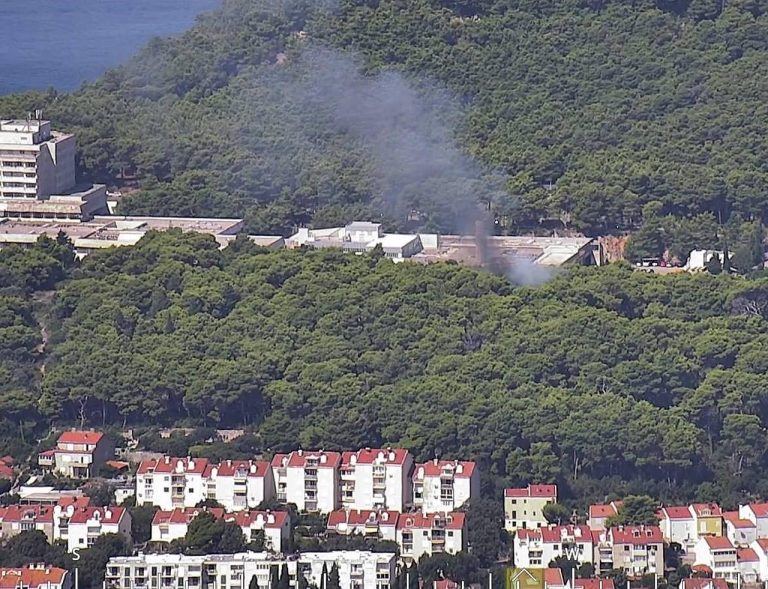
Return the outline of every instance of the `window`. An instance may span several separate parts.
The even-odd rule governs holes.
[[[625,544],[624,549],[625,552],[629,552],[630,550],[630,546]]]
[[[447,537],[453,537],[454,533],[453,531],[448,531],[447,535],[449,536]]]

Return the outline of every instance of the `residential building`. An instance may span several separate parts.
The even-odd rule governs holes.
[[[288,454],[276,454],[271,462],[276,488],[277,500],[284,503],[294,503],[300,511],[318,511],[322,513],[329,513],[339,507],[339,469],[341,462],[341,455],[336,452],[312,451],[297,450]]]
[[[738,548],[737,553],[738,572],[742,582],[748,584],[753,584],[759,582],[760,562],[758,555],[752,548]]]
[[[271,467],[268,461],[246,460],[226,460],[216,465],[209,465],[204,474],[206,497],[217,502],[229,511],[234,511],[258,508],[266,500],[271,499],[274,495],[274,481]]]
[[[659,523],[664,539],[669,543],[674,543],[679,544],[684,551],[689,552],[692,550],[698,538],[696,526],[696,521],[688,506],[670,506],[661,508],[659,512]]]
[[[702,577],[692,577],[683,579],[682,580],[678,589],[730,589],[728,583],[723,579],[714,579]]]
[[[561,568],[546,568],[544,571],[544,589],[566,589],[567,585],[564,581]]]
[[[751,545],[757,538],[757,526],[753,521],[739,517],[739,511],[723,512],[723,517],[725,525],[726,537],[738,548],[745,548]]]
[[[508,531],[513,531],[519,528],[539,528],[548,524],[543,512],[545,505],[557,502],[557,486],[552,484],[531,484],[526,487],[520,488],[506,488],[504,493],[505,527]]]
[[[623,569],[629,577],[637,577],[647,574],[661,575],[664,571],[664,542],[661,530],[658,526],[621,526],[610,528],[607,534],[613,550],[613,559],[610,568]],[[600,561],[599,566],[600,571],[610,570]]]
[[[75,136],[52,131],[50,121],[36,120],[0,120],[0,217],[35,220],[55,220],[61,222],[76,222],[89,219],[95,215],[108,213],[105,186],[77,185],[75,174]]]
[[[136,505],[154,505],[163,510],[169,511],[178,507],[193,507],[207,498],[208,492],[207,482],[204,476],[209,465],[209,460],[200,458],[174,458],[166,456],[160,459],[153,459],[142,462],[139,466],[136,477]]]
[[[755,554],[758,560],[757,564],[758,578],[764,582],[768,579],[768,538],[758,538],[750,547]]]
[[[357,534],[377,537],[383,540],[397,541],[397,522],[400,514],[396,511],[353,510],[341,509],[333,512],[329,515],[327,525],[328,531],[343,535]]]
[[[569,582],[570,589],[615,589],[614,580],[611,578],[575,578],[572,583]]]
[[[749,520],[755,524],[756,528],[756,534],[758,538],[768,538],[768,503],[751,503],[749,504],[739,506],[739,516],[740,518]]]
[[[50,543],[54,543],[54,506],[46,505],[11,505],[0,508],[0,539],[4,540],[25,531],[36,530],[43,532]]]
[[[304,553],[285,559],[266,552],[253,552],[230,555],[189,556],[168,554],[150,554],[128,557],[116,557],[109,560],[106,569],[105,587],[112,589],[118,589],[142,587],[159,587],[219,589],[224,587],[238,589],[248,586],[255,576],[259,587],[270,587],[271,575],[286,565],[292,586],[297,586],[297,575],[301,574],[310,585],[323,586],[321,580],[323,569],[330,570],[334,564],[338,567],[341,589],[389,589],[396,576],[396,555],[392,553],[377,553],[362,551],[335,551],[326,552]]]
[[[466,549],[466,529],[465,514],[461,512],[424,514],[416,512],[399,514],[397,525],[397,541],[400,547],[402,558],[407,561],[418,561],[423,554],[431,555],[441,553],[455,554]]]
[[[114,457],[114,443],[100,432],[88,431],[69,431],[61,434],[58,438],[56,448],[38,454],[38,462],[40,466],[52,469],[56,474],[75,479],[87,479],[98,475],[100,469],[106,462]]]
[[[621,501],[604,504],[594,504],[589,506],[589,520],[588,524],[590,529],[597,531],[605,530],[607,526],[606,523],[609,518],[618,514],[618,510],[622,503]]]
[[[564,557],[584,563],[593,563],[593,540],[591,532],[586,525],[549,525],[541,528],[522,528],[518,529],[513,541],[514,555],[514,561],[517,567],[534,568],[547,568],[550,562],[559,557]]]
[[[131,515],[125,508],[114,506],[108,507],[91,507],[73,508],[62,510],[55,515],[57,522],[56,528],[60,539],[67,541],[68,551],[71,552],[78,548],[84,549],[90,547],[99,536],[106,534],[121,534],[128,542],[132,542],[131,531]]]
[[[408,450],[391,448],[381,449],[364,448],[355,452],[343,452],[340,469],[340,491],[341,505],[346,508],[365,510],[381,509],[385,510],[404,511],[406,506],[411,500],[411,484],[409,477],[414,462]]]
[[[29,565],[21,568],[14,568],[0,567],[0,589],[72,589],[72,577],[68,570],[45,565]]]
[[[695,526],[697,537],[708,536],[723,536],[723,520],[721,507],[714,503],[700,503],[690,505],[690,511],[695,521]]]
[[[157,511],[153,518],[151,528],[151,542],[171,542],[185,537],[190,523],[201,513],[206,512],[210,513],[217,519],[235,523],[242,529],[246,542],[254,542],[263,534],[264,549],[270,552],[281,553],[290,545],[290,518],[287,512],[255,511],[240,511],[228,514],[223,508],[177,508],[170,511]]]
[[[695,555],[695,565],[703,565],[709,568],[712,572],[713,578],[722,578],[728,581],[737,581],[739,570],[737,559],[737,549],[727,537],[721,536],[701,536],[697,542],[694,549]]]
[[[412,478],[413,486],[413,503],[415,507],[420,508],[424,514],[454,511],[479,493],[479,472],[474,462],[442,460],[436,459],[427,463],[416,464]]]

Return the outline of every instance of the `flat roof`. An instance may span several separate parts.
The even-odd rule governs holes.
[[[239,230],[243,223],[243,219],[221,218],[166,217],[115,216],[94,216],[91,222],[101,224],[108,228],[127,230],[140,230],[180,228],[184,231],[194,231],[216,233],[222,233]]]

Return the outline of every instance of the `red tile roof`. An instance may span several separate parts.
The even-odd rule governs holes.
[[[182,467],[182,472],[188,474],[204,474],[209,464],[209,460],[202,458],[180,458],[166,457],[159,459],[153,459],[141,462],[136,474],[147,474],[151,472],[166,474],[170,474],[176,472],[177,466],[180,463]]]
[[[426,477],[438,477],[442,474],[444,470],[451,471],[455,478],[470,478],[474,471],[476,464],[470,461],[458,461],[440,460],[435,460],[424,463],[416,464],[413,476],[413,480],[420,480]]]
[[[557,498],[557,485],[551,484],[531,484],[524,488],[508,488],[504,490],[504,497],[526,497]]]
[[[517,535],[520,540],[538,540],[547,543],[561,543],[563,539],[572,537],[576,542],[581,541],[592,542],[592,534],[590,529],[585,525],[565,525],[561,526],[555,525],[551,525],[537,529],[517,529]]]
[[[719,578],[714,579],[695,577],[683,579],[681,589],[730,589],[725,579]]]
[[[544,570],[544,577],[545,587],[552,586],[564,586],[564,582],[561,568],[548,568]]]
[[[581,578],[576,578],[574,585],[575,589],[615,589],[614,580],[609,578],[607,579],[601,579],[591,578],[587,579]]]
[[[357,464],[372,464],[376,462],[382,463],[402,465],[406,463],[409,454],[408,450],[399,448],[381,448],[375,449],[369,448],[365,448],[354,452],[344,452],[342,455],[342,466]]]
[[[3,463],[0,463],[0,479],[4,479],[11,480],[14,478],[14,470],[9,466]]]
[[[331,468],[338,467],[341,462],[341,454],[337,452],[311,451],[298,450],[287,454],[276,454],[273,458],[271,463],[273,467],[306,467],[308,461],[317,461],[316,466],[322,468]]]
[[[46,505],[8,505],[4,511],[0,510],[0,519],[4,522],[19,522],[24,521],[48,524],[53,522],[54,507]]]
[[[217,477],[231,477],[238,473],[244,474],[249,477],[262,478],[266,476],[267,472],[270,467],[270,463],[266,461],[250,460],[225,460],[218,464],[209,464],[204,475],[210,477],[215,468]]]
[[[152,521],[152,525],[171,524],[188,524],[200,514],[204,512],[211,513],[215,519],[221,519],[225,512],[223,508],[201,508],[191,507],[189,508],[178,508],[168,511],[157,511],[154,516]]]
[[[768,553],[768,538],[758,538],[756,541],[760,547],[761,547],[764,552]]]
[[[397,525],[399,513],[395,511],[357,510],[346,510],[340,509],[330,513],[327,525],[328,529],[335,529],[340,525],[345,523],[350,526],[362,526],[369,522],[373,522],[380,526],[393,526]]]
[[[755,562],[759,561],[758,556],[754,550],[750,548],[743,548],[738,550],[737,551],[737,560],[740,562]]]
[[[665,518],[671,520],[688,520],[693,519],[693,515],[692,515],[688,506],[668,506],[668,507],[661,508]]]
[[[726,537],[708,536],[703,537],[704,540],[712,550],[732,550],[735,548],[732,543],[730,539]]]
[[[116,525],[121,521],[125,514],[125,508],[121,507],[111,506],[109,507],[84,507],[75,509],[70,519],[70,524],[84,524],[90,520],[98,519],[102,524],[111,524]]]
[[[691,507],[696,516],[701,517],[713,517],[722,516],[722,511],[719,505],[715,503],[700,503],[696,504],[692,504]]]
[[[757,518],[764,517],[768,517],[768,503],[750,503],[748,506],[752,511]]]
[[[441,523],[445,529],[464,529],[465,515],[463,512],[455,512],[444,514],[424,514],[417,512],[415,513],[404,513],[399,515],[397,523],[397,529],[428,529],[438,527]]]
[[[661,530],[659,526],[625,526],[621,527],[614,527],[610,529],[611,536],[615,544],[640,544],[663,543],[663,539]]]
[[[86,496],[65,496],[60,498],[56,505],[65,508],[69,506],[73,506],[75,508],[88,507],[90,504],[90,498]]]
[[[589,506],[589,518],[607,518],[617,514],[617,509],[611,504],[595,504]]]
[[[231,514],[225,514],[224,517],[225,522],[234,522],[239,526],[245,528],[256,527],[257,529],[268,528],[281,528],[287,523],[289,516],[287,512],[277,511],[257,511],[242,511]]]
[[[66,575],[68,574],[66,570],[54,567],[42,567],[6,568],[4,567],[0,569],[0,589],[17,589],[19,586],[30,587],[30,589],[37,589],[41,587],[47,587],[49,582],[52,585],[61,585],[64,581]]]
[[[58,439],[57,444],[97,444],[103,437],[103,433],[99,432],[83,431],[69,431],[61,434]]]
[[[738,511],[730,511],[728,512],[723,512],[723,518],[735,528],[756,528],[755,524],[749,520],[740,518]]]
[[[456,582],[449,579],[441,579],[434,582],[433,585],[434,589],[456,589],[460,586]]]

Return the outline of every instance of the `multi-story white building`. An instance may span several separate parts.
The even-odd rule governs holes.
[[[343,452],[339,471],[340,477],[340,497],[342,506],[349,509],[368,510],[378,509],[403,511],[410,500],[412,486],[409,475],[414,463],[410,454],[406,449],[376,449],[366,448],[353,452]]]
[[[341,464],[341,454],[334,452],[297,450],[288,454],[276,454],[271,462],[276,488],[277,500],[284,503],[294,503],[300,511],[316,511],[328,514],[339,507],[339,468]]]
[[[742,583],[749,584],[753,584],[760,581],[760,560],[756,552],[751,548],[741,548],[737,550],[737,558],[738,570],[740,577]]]
[[[174,458],[166,456],[160,459],[154,459],[142,462],[137,470],[136,481],[136,505],[155,505],[161,509],[169,511],[178,507],[194,507],[208,496],[207,482],[204,476],[209,465],[208,459],[198,458]]]
[[[396,531],[399,514],[397,511],[351,510],[340,509],[331,513],[328,518],[327,527],[329,531],[344,535],[357,534],[368,536],[377,537],[383,540],[397,541],[397,535]]]
[[[538,528],[548,525],[543,511],[547,504],[557,503],[557,486],[553,484],[533,484],[522,488],[506,488],[504,493],[505,527],[508,531],[513,531],[519,528]]]
[[[703,565],[711,569],[713,578],[722,578],[728,581],[737,581],[739,574],[739,570],[737,558],[737,549],[727,537],[719,536],[701,536],[697,542],[694,549],[695,555],[695,565]]]
[[[202,512],[209,512],[217,519],[235,523],[242,529],[246,542],[254,542],[262,533],[264,540],[264,549],[270,552],[281,553],[289,546],[291,529],[288,512],[255,511],[240,511],[227,514],[223,508],[177,508],[171,511],[159,511],[155,513],[151,527],[151,542],[171,542],[185,537],[190,523]]]
[[[522,528],[518,529],[514,539],[514,562],[517,567],[530,568],[547,568],[550,562],[559,557],[565,557],[583,564],[593,562],[593,546],[592,533],[586,525],[566,525],[562,526],[551,525],[541,528]]]
[[[424,554],[431,555],[439,553],[455,554],[466,549],[466,529],[465,514],[461,512],[423,514],[417,512],[399,514],[397,526],[397,541],[400,547],[402,558],[407,561],[417,561]]]
[[[118,557],[110,559],[106,568],[105,587],[112,589],[147,587],[162,587],[208,589],[232,588],[237,589],[248,587],[254,576],[259,587],[270,587],[273,574],[279,574],[284,564],[287,568],[292,586],[298,586],[297,577],[300,573],[312,586],[323,586],[321,579],[323,570],[330,571],[334,564],[338,567],[341,589],[389,589],[396,576],[396,555],[392,553],[376,553],[361,551],[337,551],[317,553],[304,553],[288,559],[277,558],[268,552],[224,555],[189,556],[165,554],[151,554],[129,557]]]
[[[130,514],[124,507],[90,507],[76,508],[60,512],[60,521],[58,528],[61,532],[60,539],[67,541],[68,551],[72,552],[76,549],[84,549],[90,547],[99,536],[106,534],[121,534],[128,542],[132,542],[131,531],[132,518]]]
[[[100,469],[107,460],[114,458],[114,444],[100,432],[86,431],[68,431],[61,434],[57,441],[56,448],[42,452],[38,456],[38,464],[44,468],[51,468],[55,473],[69,478],[80,479],[87,479],[97,475]]]
[[[209,465],[204,475],[206,482],[206,497],[216,501],[226,509],[232,511],[254,509],[260,506],[262,502],[274,497],[274,481],[271,467],[268,461],[244,460],[226,460],[216,465]]]
[[[108,213],[106,202],[106,188],[102,186],[77,186],[75,174],[75,137],[71,135],[53,132],[49,121],[36,120],[0,120],[0,217],[33,220],[79,221],[87,220],[96,214]]]
[[[425,514],[454,511],[479,493],[479,472],[474,462],[441,460],[436,459],[427,463],[416,464],[412,478],[413,486],[413,504]]]
[[[726,537],[738,548],[745,548],[750,546],[757,538],[757,527],[755,523],[748,519],[741,518],[738,511],[723,512],[723,517],[725,524]]]
[[[758,560],[755,566],[757,570],[758,579],[762,581],[768,581],[768,538],[759,538],[750,546]]]
[[[753,503],[745,505],[739,505],[739,517],[750,521],[754,523],[756,527],[756,532],[757,538],[768,538],[768,503]]]
[[[662,531],[663,538],[670,543],[677,543],[687,552],[692,551],[698,538],[695,519],[688,506],[668,506],[661,509],[659,515],[659,525]]]

